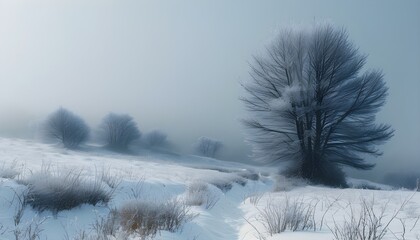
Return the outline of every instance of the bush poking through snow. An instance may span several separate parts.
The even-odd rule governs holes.
[[[131,199],[139,199],[141,198],[143,194],[144,180],[145,180],[144,177],[141,177],[134,186],[130,188],[130,193],[129,191],[128,197]]]
[[[261,199],[264,195],[266,193],[262,192],[257,192],[253,193],[247,196],[248,199],[249,197],[249,202],[255,206],[257,206]]]
[[[172,199],[174,200],[167,201],[163,206],[164,206],[163,217],[163,230],[168,230],[166,231],[174,232],[180,229],[185,222],[192,220],[192,219],[196,216],[190,213],[190,207],[186,205],[183,202],[176,199]]]
[[[189,213],[190,208],[182,202],[178,200],[171,200],[161,203],[139,200],[138,198],[125,203],[120,209],[111,209],[111,210],[107,217],[99,217],[93,224],[90,231],[83,230],[78,233],[76,237],[71,239],[80,240],[100,240],[123,239],[152,239],[162,230],[173,232],[175,232],[181,228],[183,224],[193,219],[195,215]],[[65,240],[70,240],[69,236],[67,235]]]
[[[111,174],[111,172],[110,168],[102,168],[102,169],[99,174],[100,174],[100,179],[110,187],[110,188],[115,189],[116,189],[121,182],[122,181],[122,177],[114,174]]]
[[[166,224],[168,220],[168,215],[176,216],[176,214],[169,214],[170,209],[162,204],[158,204],[151,202],[145,202],[137,200],[133,202],[127,203],[120,211],[122,224],[126,230],[139,233],[142,236],[154,236],[158,230],[166,229]]]
[[[101,239],[108,239],[108,236],[116,236],[118,233],[118,213],[116,209],[111,209],[107,217],[100,217],[96,220],[92,226],[93,230],[95,231],[95,235],[98,236],[98,240]]]
[[[193,183],[188,186],[187,194],[185,199],[185,203],[190,206],[204,206],[205,209],[209,209],[213,208],[220,198],[216,194],[216,193],[210,191],[209,187],[206,183],[200,182],[195,182],[197,183]]]
[[[64,240],[129,240],[129,233],[120,230],[119,219],[117,210],[113,208],[110,211],[107,216],[97,216],[95,222],[91,225],[90,229],[83,229],[78,231],[74,236],[70,237],[66,229],[65,228],[65,233]]]
[[[184,223],[191,220],[195,216],[189,213],[190,210],[188,206],[178,200],[172,200],[164,203],[160,203],[138,200],[133,200],[123,205],[119,210],[119,214],[122,227],[126,231],[137,234],[143,239],[154,237],[160,230],[164,230],[174,232],[181,228]]]
[[[204,201],[204,197],[205,195],[208,191],[208,186],[206,183],[200,182],[197,182],[190,184],[187,189],[187,195],[185,201],[186,204],[192,206],[199,206],[203,205]]]
[[[80,171],[71,170],[65,173],[59,173],[53,174],[49,172],[45,171],[33,175],[23,182],[29,186],[29,191],[27,196],[26,203],[30,205],[35,209],[39,211],[50,210],[55,213],[62,210],[68,210],[83,204],[88,204],[95,205],[99,203],[106,203],[111,199],[112,191],[107,190],[100,179],[89,180],[82,177]]]
[[[46,220],[46,218],[41,218],[37,216],[34,217],[34,218],[29,221],[26,222],[21,224],[20,226],[16,226],[14,230],[13,229],[14,238],[17,240],[37,240],[41,239],[41,234],[44,229],[43,230],[42,225]]]
[[[389,231],[389,225],[396,220],[400,220],[403,230],[401,239],[405,239],[404,235],[406,231],[406,227],[405,222],[397,217],[411,199],[412,197],[405,199],[398,209],[396,209],[392,215],[388,216],[385,213],[388,207],[388,202],[381,206],[375,206],[376,204],[374,198],[371,200],[361,199],[360,203],[360,207],[357,212],[351,204],[349,218],[344,219],[344,223],[338,224],[334,219],[334,227],[330,228],[335,240],[382,240]],[[400,239],[395,234],[391,232],[396,239]]]
[[[91,228],[93,230],[93,234],[87,235],[85,231],[79,232],[80,240],[104,240],[119,239],[123,240],[124,239],[128,239],[128,234],[122,231],[117,231],[119,230],[118,219],[118,213],[116,209],[111,209],[109,213],[106,217],[98,217],[92,225]]]
[[[26,221],[22,221],[23,216],[26,205],[26,202],[28,194],[28,189],[21,191],[16,191],[15,189],[11,189],[14,193],[13,199],[10,203],[14,206],[13,223],[13,227],[11,231],[15,240],[19,240],[23,239],[28,240],[33,240],[40,239],[40,235],[43,230],[40,226],[45,222],[46,218],[42,218],[35,216],[31,219]],[[6,233],[7,229],[3,232],[0,232],[0,236],[2,236]]]
[[[314,229],[315,224],[313,221],[313,217],[315,213],[315,207],[311,204],[305,203],[301,200],[297,199],[292,200],[286,197],[285,201],[281,202],[269,202],[265,208],[259,210],[259,215],[258,219],[263,225],[270,236],[283,232],[287,230],[294,231],[303,231],[311,229]]]

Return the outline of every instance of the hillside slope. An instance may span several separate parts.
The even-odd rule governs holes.
[[[399,213],[390,224],[384,239],[420,239],[420,224],[417,224],[420,214],[420,194],[409,191],[382,191],[351,189],[332,189],[320,186],[307,186],[301,183],[296,184],[275,175],[276,169],[264,168],[200,157],[143,151],[130,155],[126,155],[109,152],[98,147],[88,147],[79,151],[64,150],[58,147],[26,140],[0,138],[0,239],[14,239],[18,231],[25,232],[29,226],[38,226],[40,239],[80,239],[81,233],[88,235],[95,233],[94,227],[98,220],[107,216],[111,209],[117,209],[134,198],[150,202],[161,202],[174,199],[187,203],[192,186],[205,186],[213,203],[208,206],[191,206],[188,212],[195,216],[175,232],[159,231],[155,239],[203,240],[256,239],[334,239],[333,231],[351,217],[351,212],[358,213],[362,202],[371,202],[375,213],[383,212],[382,229],[397,211]],[[101,179],[103,185],[112,192],[112,198],[107,204],[85,205],[55,213],[47,210],[40,212],[28,205],[24,206],[22,215],[18,224],[14,220],[20,205],[17,196],[27,190],[26,182],[38,173],[45,174],[49,172],[58,176],[60,172],[76,172],[86,179]],[[270,207],[282,208],[287,202],[291,207],[298,203],[311,212],[310,216],[311,228],[304,231],[286,231],[279,234],[270,234],[264,224],[262,213]],[[402,225],[406,228],[403,234]],[[272,192],[276,188],[281,191]],[[131,239],[139,239],[132,235]]]

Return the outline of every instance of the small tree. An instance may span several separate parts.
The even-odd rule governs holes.
[[[138,129],[137,125],[131,116],[124,114],[121,115],[117,114],[111,113],[105,116],[99,128],[102,130],[102,137],[108,148],[115,150],[122,151],[127,151],[129,144],[138,139],[142,135]]]
[[[200,155],[214,158],[219,150],[222,148],[223,144],[219,141],[211,138],[206,137],[202,136],[204,137],[200,137],[197,142],[195,147],[195,151]]]
[[[164,133],[158,130],[154,130],[144,135],[144,140],[146,144],[150,147],[161,147],[165,144],[167,139],[167,135]]]
[[[65,109],[60,107],[57,111],[53,112],[47,119],[45,126],[45,134],[46,138],[51,140],[60,142],[67,148],[75,148],[88,139],[89,133],[89,128],[82,118],[77,116],[71,112]]]
[[[250,73],[252,80],[242,85],[248,93],[243,100],[252,116],[244,122],[249,129],[249,140],[253,146],[254,157],[258,160],[266,162],[276,162],[286,160],[294,162],[290,173],[321,183],[339,186],[346,186],[341,166],[347,166],[363,170],[370,169],[375,165],[364,162],[365,154],[377,156],[382,153],[375,146],[383,143],[392,137],[393,133],[389,125],[375,123],[375,115],[384,104],[387,92],[382,72],[375,70],[370,70],[360,75],[366,59],[349,40],[345,30],[337,29],[330,25],[319,25],[308,31],[284,30],[268,49],[265,57],[256,57]]]

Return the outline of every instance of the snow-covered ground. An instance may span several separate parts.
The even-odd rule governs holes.
[[[53,145],[43,144],[28,140],[0,138],[0,239],[14,239],[14,233],[19,230],[24,231],[32,223],[39,227],[41,239],[70,239],[84,231],[88,233],[93,232],[94,223],[99,219],[106,216],[112,208],[118,208],[135,197],[154,202],[177,198],[183,200],[188,198],[189,187],[197,183],[206,184],[216,204],[212,207],[200,206],[191,206],[190,212],[196,216],[176,232],[160,231],[154,239],[197,240],[211,240],[290,239],[334,239],[333,231],[351,219],[352,213],[358,213],[364,200],[378,214],[383,210],[382,230],[397,212],[383,239],[420,239],[420,223],[417,224],[420,214],[420,192],[407,191],[347,189],[335,189],[319,186],[309,186],[302,184],[294,184],[276,176],[276,169],[246,165],[195,156],[184,156],[168,153],[159,153],[146,150],[127,155],[110,152],[94,146],[87,147],[79,151],[66,150]],[[26,186],[20,183],[38,172],[45,173],[45,169],[56,172],[78,169],[85,178],[93,178],[105,172],[108,177],[118,180],[119,184],[113,191],[112,200],[106,205],[84,205],[55,214],[49,211],[38,212],[27,205],[23,210],[23,215],[18,225],[14,220],[19,204],[18,194],[25,190]],[[279,234],[270,234],[265,227],[262,215],[267,210],[268,206],[281,208],[287,202],[291,204],[302,203],[305,209],[311,211],[309,222],[316,223],[306,230],[293,232],[289,230]],[[367,182],[352,179],[354,185],[366,185]],[[378,185],[378,188],[386,189],[387,186]],[[273,192],[274,188],[286,190]],[[15,173],[19,173],[17,177],[11,178]]]

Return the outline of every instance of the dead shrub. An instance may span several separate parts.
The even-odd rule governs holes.
[[[363,198],[360,201],[360,207],[356,210],[353,205],[350,204],[350,214],[340,225],[334,220],[334,227],[330,229],[334,236],[334,240],[381,240],[386,236],[389,230],[389,225],[396,220],[398,216],[414,195],[412,196],[404,200],[400,206],[389,216],[385,213],[388,208],[388,202],[380,206],[375,206],[377,205],[374,198],[370,200]],[[405,222],[399,218],[403,228],[402,237],[401,239],[405,239],[404,236],[406,229]],[[394,235],[398,239],[398,238]]]
[[[313,220],[315,212],[315,206],[311,204],[302,202],[302,199],[294,199],[292,200],[286,197],[285,201],[275,203],[270,201],[265,208],[259,210],[259,215],[258,220],[262,223],[266,230],[271,236],[288,230],[293,231],[303,231],[313,229],[315,224]]]
[[[49,210],[56,214],[58,211],[67,210],[85,204],[97,205],[99,203],[106,203],[111,199],[113,191],[107,190],[99,177],[92,180],[85,178],[81,175],[81,171],[73,170],[62,172],[50,173],[52,172],[44,170],[39,173],[34,174],[27,179],[22,181],[29,189],[25,204],[28,204],[38,211],[42,211]]]
[[[178,200],[172,200],[162,203],[138,200],[138,199],[126,203],[119,209],[120,223],[124,230],[129,232],[138,234],[143,239],[153,237],[161,230],[166,230],[172,232],[174,232],[181,228],[184,223],[191,220],[195,216],[190,213],[190,208],[182,202]]]
[[[185,199],[185,203],[188,205],[193,206],[204,206],[206,210],[207,209],[211,209],[218,202],[220,198],[214,193],[210,191],[209,186],[205,183],[201,182],[197,182],[189,185],[187,190],[187,194]]]

